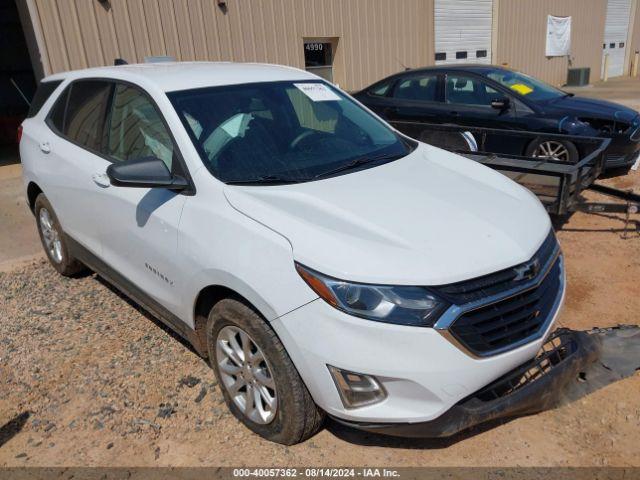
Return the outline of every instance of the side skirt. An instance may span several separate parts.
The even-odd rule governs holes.
[[[126,278],[73,239],[65,234],[65,240],[70,250],[72,255],[124,294],[142,307],[180,336],[190,343],[199,355],[205,358],[208,356],[206,347],[202,345],[199,337],[196,332],[188,326],[178,317],[172,313]]]

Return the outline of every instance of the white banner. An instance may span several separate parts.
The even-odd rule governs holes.
[[[566,56],[570,54],[571,30],[571,17],[556,17],[548,14],[547,27],[546,50],[546,56]]]

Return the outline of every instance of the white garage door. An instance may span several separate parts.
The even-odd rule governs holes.
[[[624,63],[628,30],[631,10],[631,0],[608,0],[603,49],[602,75],[604,76],[604,55],[609,54],[609,62],[608,73],[609,77],[620,76],[624,74]]]
[[[492,6],[492,0],[435,0],[434,8],[435,26],[435,64],[463,63],[491,63]]]

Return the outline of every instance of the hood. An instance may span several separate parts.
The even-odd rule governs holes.
[[[225,186],[225,196],[235,209],[287,238],[291,244],[295,260],[322,273],[341,279],[369,283],[405,285],[440,285],[467,279],[494,272],[528,260],[542,243],[550,229],[549,217],[537,198],[531,193],[501,174],[470,160],[443,150],[422,144],[413,152],[404,158],[376,167],[319,181],[281,186]]]
[[[544,108],[547,112],[552,111],[559,114],[581,117],[589,117],[620,121],[631,124],[634,118],[638,116],[638,112],[630,108],[616,103],[603,100],[576,96],[571,97],[567,96],[548,103]]]

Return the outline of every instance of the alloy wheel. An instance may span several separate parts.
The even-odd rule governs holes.
[[[39,210],[39,221],[40,227],[46,248],[52,260],[56,263],[61,263],[63,259],[62,250],[62,244],[60,239],[60,235],[56,227],[49,211],[44,207]]]
[[[533,153],[533,157],[544,158],[565,162],[569,162],[570,158],[570,154],[566,146],[559,142],[555,141],[546,141],[539,144]]]
[[[223,386],[239,410],[250,420],[259,424],[268,424],[275,418],[278,404],[275,382],[269,365],[263,352],[246,331],[234,326],[225,326],[219,332],[216,341],[216,359]]]

